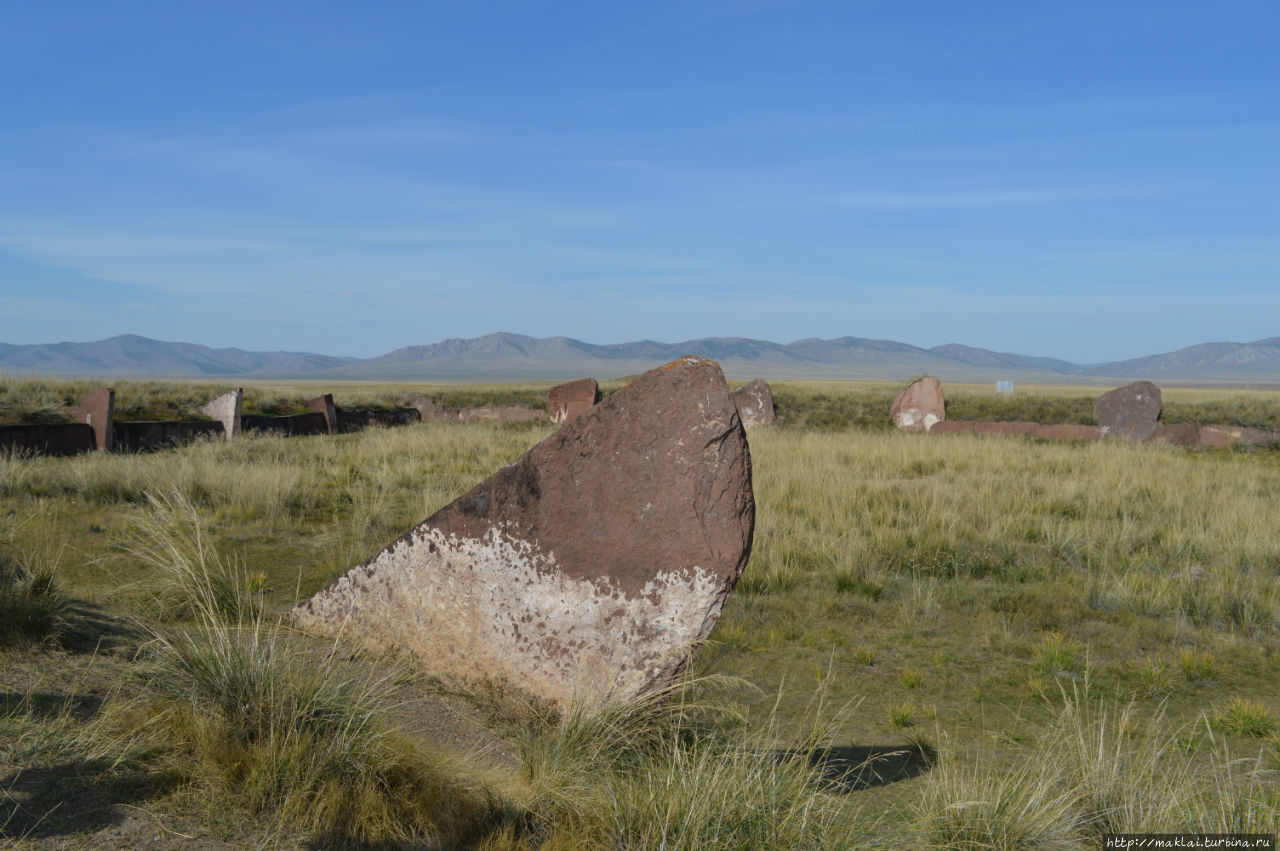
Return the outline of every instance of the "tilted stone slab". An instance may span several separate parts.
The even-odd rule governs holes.
[[[937,422],[929,429],[929,433],[938,435],[951,434],[975,434],[975,425],[974,421],[961,420]]]
[[[243,388],[237,388],[221,395],[200,408],[201,412],[222,424],[226,439],[230,440],[239,434],[241,427],[243,392]]]
[[[933,377],[924,377],[914,382],[897,394],[892,404],[890,414],[895,425],[900,429],[910,431],[929,431],[936,424],[945,420],[945,406],[940,381]]]
[[[96,448],[100,451],[109,451],[113,446],[114,388],[100,388],[89,393],[67,412],[79,423],[87,424],[93,428]]]
[[[1126,438],[1138,441],[1148,440],[1154,434],[1162,405],[1161,390],[1150,381],[1138,381],[1105,393],[1096,400],[1094,408],[1096,419],[1106,437]]]
[[[434,421],[445,418],[443,409],[437,406],[432,399],[423,394],[414,393],[407,395],[405,403],[419,412],[420,420],[424,422]]]
[[[338,431],[338,417],[332,394],[324,394],[307,401],[306,406],[309,410],[324,415],[328,433],[333,434]]]
[[[745,434],[718,364],[691,355],[647,373],[573,421],[294,610],[296,621],[307,630],[352,637],[377,650],[410,651],[428,670],[452,681],[501,680],[564,707],[575,699],[629,698],[671,681],[683,671],[692,652],[708,636],[749,558],[754,520],[750,457]]]
[[[775,419],[775,407],[771,388],[768,383],[760,379],[755,379],[732,394],[744,426],[751,427],[771,425]]]
[[[555,423],[563,423],[574,419],[587,411],[601,399],[597,381],[593,378],[585,378],[555,386],[548,392],[547,410],[551,421]]]

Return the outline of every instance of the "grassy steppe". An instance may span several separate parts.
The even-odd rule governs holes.
[[[1280,453],[952,436],[941,439],[886,430],[889,386],[775,385],[784,424],[751,432],[758,519],[753,559],[685,688],[665,707],[616,707],[596,718],[551,719],[499,687],[462,695],[404,665],[309,640],[278,625],[276,616],[550,433],[552,426],[437,423],[310,439],[258,436],[143,455],[0,459],[0,838],[37,844],[124,847],[155,836],[178,848],[199,838],[240,844],[333,845],[391,841],[494,848],[923,847],[1092,847],[1104,830],[1277,830],[1280,757]],[[1185,389],[1165,396],[1221,423],[1232,409],[1255,425],[1280,424],[1280,400],[1271,395]],[[1093,397],[1050,388],[1005,418],[1024,419]],[[987,404],[1010,404],[977,387],[948,392],[952,415]],[[368,387],[370,401],[413,388]]]

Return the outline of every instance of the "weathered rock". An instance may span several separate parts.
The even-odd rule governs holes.
[[[1008,421],[980,421],[974,423],[974,432],[981,435],[1002,436],[1019,436],[1033,434],[1038,430],[1039,424],[1032,422]]]
[[[333,434],[338,431],[338,417],[332,394],[324,394],[307,401],[306,406],[310,411],[320,413],[324,416],[328,433]]]
[[[221,395],[200,408],[201,412],[213,419],[219,421],[223,426],[225,435],[228,440],[232,439],[241,431],[243,388],[238,388]]]
[[[744,426],[749,427],[771,425],[775,418],[775,407],[771,388],[764,380],[756,379],[733,392],[732,396],[737,407]]]
[[[573,420],[599,402],[600,394],[597,381],[593,378],[585,378],[555,386],[548,392],[547,411],[552,422],[561,423]]]
[[[1215,425],[1200,426],[1200,441],[1202,445],[1221,448],[1229,447],[1236,443],[1259,445],[1280,441],[1280,431],[1265,429],[1233,426]]]
[[[1054,440],[1078,440],[1085,441],[1098,440],[1103,436],[1102,429],[1098,426],[1071,424],[1056,424],[1052,425],[1039,425],[1033,433],[1037,437]]]
[[[575,699],[629,698],[670,681],[686,667],[691,652],[708,636],[750,556],[754,517],[750,457],[744,431],[719,366],[691,355],[647,373],[553,435],[294,610],[299,625],[318,632],[351,636],[376,649],[409,650],[436,675],[463,681],[500,679],[564,707]]]
[[[952,421],[944,421],[934,424],[929,430],[930,434],[975,434],[975,421],[959,420]]]
[[[1105,393],[1096,400],[1094,410],[1097,421],[1102,428],[1105,437],[1122,437],[1142,442],[1149,439],[1155,431],[1162,404],[1161,390],[1149,381],[1138,381]]]
[[[1153,442],[1160,442],[1180,446],[1192,446],[1200,444],[1200,426],[1192,424],[1176,424],[1172,425],[1158,424],[1149,440]]]
[[[414,393],[406,397],[406,404],[418,410],[421,421],[426,422],[433,421],[445,418],[443,409],[437,406],[434,401],[425,395]]]
[[[933,377],[924,377],[914,382],[899,393],[894,400],[890,411],[894,424],[900,429],[911,431],[930,431],[935,424],[945,420],[945,406],[940,381]]]
[[[100,451],[109,451],[113,445],[114,388],[100,388],[89,393],[67,412],[78,422],[89,425],[94,429],[96,448]]]

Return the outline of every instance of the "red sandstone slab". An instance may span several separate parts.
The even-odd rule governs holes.
[[[972,421],[956,420],[949,420],[936,423],[929,430],[928,434],[956,434],[960,433],[971,434],[975,433],[975,423]]]
[[[1040,425],[1032,422],[1002,421],[986,422],[980,421],[974,423],[974,434],[996,436],[1021,436],[1035,433]]]
[[[1054,424],[1052,425],[1038,425],[1032,435],[1045,439],[1066,441],[1073,440],[1091,441],[1102,439],[1102,429],[1098,426],[1071,424]]]
[[[775,407],[772,391],[768,383],[760,379],[755,379],[731,394],[745,427],[772,425],[775,419]]]
[[[1200,434],[1200,426],[1193,424],[1158,424],[1149,440],[1151,442],[1157,442],[1180,446],[1191,446],[1200,445],[1201,441]]]
[[[552,422],[561,423],[575,419],[600,401],[600,394],[597,381],[593,378],[584,378],[555,386],[548,392],[547,411]]]
[[[307,409],[324,415],[328,433],[333,434],[338,431],[338,418],[332,394],[324,394],[309,400],[306,404]]]
[[[895,425],[900,429],[910,431],[929,431],[938,423],[945,420],[945,406],[940,381],[936,378],[927,376],[916,381],[898,393],[892,404],[890,414]]]
[[[750,555],[754,518],[750,457],[744,430],[718,364],[691,355],[647,373],[579,417],[294,610],[297,622],[312,631],[349,637],[377,650],[408,651],[425,667],[448,680],[500,680],[564,707],[576,699],[630,698],[672,681],[686,667],[690,654],[709,634]]]

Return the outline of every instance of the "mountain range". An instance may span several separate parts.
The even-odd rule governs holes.
[[[925,372],[949,380],[974,381],[1017,378],[1036,380],[1150,379],[1255,383],[1280,383],[1280,336],[1247,343],[1205,343],[1142,358],[1094,364],[1076,364],[1058,359],[997,352],[953,343],[927,349],[895,341],[845,337],[827,340],[805,339],[786,344],[743,338],[706,338],[669,344],[649,340],[600,346],[564,337],[539,338],[496,332],[482,337],[405,347],[377,357],[364,359],[303,352],[260,352],[160,341],[134,335],[122,335],[95,342],[16,345],[0,343],[0,375],[56,374],[70,376],[175,377],[370,380],[552,380],[590,375],[603,379],[638,373],[688,353],[718,360],[729,376],[810,379],[902,379]]]

